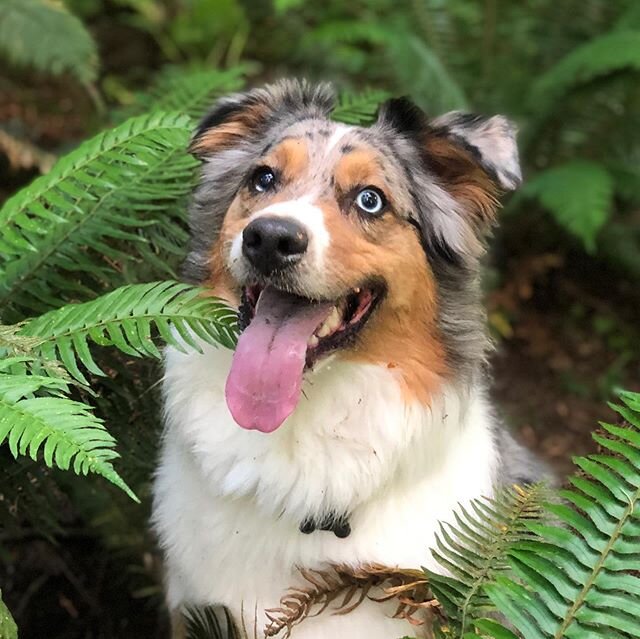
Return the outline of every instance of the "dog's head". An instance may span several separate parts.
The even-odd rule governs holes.
[[[186,274],[239,307],[242,332],[227,383],[227,401],[234,418],[242,426],[268,432],[280,426],[299,401],[303,373],[328,355],[379,364],[395,369],[408,396],[427,401],[441,380],[482,357],[486,343],[477,293],[477,262],[496,213],[498,193],[515,188],[521,179],[512,124],[500,116],[489,118],[454,112],[432,121],[407,99],[391,100],[382,106],[376,123],[367,128],[336,123],[329,119],[335,102],[330,86],[287,81],[220,100],[198,128],[190,150],[203,160],[202,181],[195,195],[192,213],[192,249],[186,264]]]

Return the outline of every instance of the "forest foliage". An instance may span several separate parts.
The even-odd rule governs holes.
[[[506,219],[534,220],[552,231],[552,239],[609,261],[622,272],[639,276],[640,134],[640,12],[635,1],[587,0],[579,5],[540,0],[535,3],[460,0],[313,2],[294,0],[254,3],[237,0],[68,0],[2,0],[0,7],[0,55],[15,73],[62,77],[88,95],[95,123],[75,148],[53,150],[59,157],[53,168],[8,198],[0,210],[0,358],[0,470],[3,480],[0,522],[8,536],[29,530],[50,539],[65,532],[58,510],[60,491],[72,495],[75,517],[130,563],[140,562],[150,543],[144,527],[158,426],[155,387],[161,344],[194,345],[193,335],[226,348],[233,348],[236,326],[233,312],[198,289],[175,282],[186,245],[186,208],[198,165],[185,151],[194,125],[216,97],[255,82],[290,74],[334,79],[341,91],[334,118],[353,124],[368,124],[386,95],[408,94],[433,116],[454,108],[506,113],[519,124],[525,187],[506,204]],[[565,504],[549,504],[546,489],[530,488],[510,493],[461,514],[454,531],[443,528],[437,554],[452,577],[428,576],[447,619],[442,636],[514,638],[513,631],[485,615],[498,609],[524,637],[627,637],[640,609],[632,550],[638,536],[637,507],[640,471],[639,396],[627,393],[617,408],[626,427],[607,425],[597,439],[604,453],[577,461],[581,471],[562,494]],[[98,40],[104,23],[145,42],[154,56],[144,73],[113,67]],[[9,130],[0,147],[37,156],[38,150]],[[0,598],[0,626],[8,638],[16,635],[10,616]],[[141,570],[146,595],[158,596],[157,575]],[[564,529],[536,521],[550,512]],[[105,479],[117,487],[112,490],[94,482]]]

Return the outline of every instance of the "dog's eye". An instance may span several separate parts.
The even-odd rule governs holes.
[[[386,202],[382,193],[377,189],[373,187],[367,187],[359,192],[355,200],[357,207],[362,211],[370,215],[377,215],[384,209]]]
[[[251,179],[251,184],[254,190],[260,193],[266,192],[274,188],[276,181],[276,177],[275,173],[271,168],[264,166],[257,168],[254,172]]]

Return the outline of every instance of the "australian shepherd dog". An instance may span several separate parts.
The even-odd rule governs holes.
[[[167,601],[171,609],[210,604],[224,604],[236,619],[257,612],[258,635],[263,636],[266,609],[276,606],[287,589],[301,583],[299,568],[322,569],[334,564],[358,567],[364,564],[439,569],[429,553],[440,522],[450,520],[458,505],[493,493],[500,484],[538,481],[543,471],[534,458],[511,439],[498,420],[487,396],[489,342],[481,300],[479,266],[502,192],[514,189],[521,181],[514,126],[502,116],[484,117],[455,111],[432,120],[406,98],[385,102],[371,127],[352,126],[331,121],[335,98],[331,86],[286,81],[220,99],[195,132],[190,150],[203,164],[190,215],[191,245],[184,275],[238,309],[240,334],[235,352],[203,344],[201,352],[166,351],[164,385],[165,429],[154,489],[153,521],[165,556]],[[311,617],[293,629],[293,639],[392,639],[417,632],[406,620],[392,619],[384,605],[367,600],[350,614]]]

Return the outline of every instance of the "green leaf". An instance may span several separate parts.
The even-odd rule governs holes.
[[[66,10],[62,4],[43,0],[3,0],[0,12],[0,53],[12,64],[19,66],[31,66],[38,70],[56,75],[66,72],[72,73],[83,83],[90,83],[96,79],[98,59],[96,46],[91,36],[80,21]]]
[[[120,455],[114,450],[115,440],[105,429],[102,421],[94,415],[88,405],[62,397],[33,397],[34,385],[31,376],[2,373],[0,377],[0,444],[6,441],[14,457],[28,455],[35,460],[41,452],[46,466],[55,466],[64,470],[71,468],[78,474],[97,473],[123,490],[133,499],[138,499],[113,468],[111,462]]]
[[[186,151],[193,123],[188,116],[160,112],[132,119],[86,142],[59,161],[48,175],[39,178],[7,201],[0,211],[0,309],[24,307],[40,311],[57,306],[67,298],[93,297],[106,282],[114,279],[114,262],[131,260],[137,245],[144,242],[139,229],[158,220],[165,222],[179,209],[182,217],[186,197],[194,186],[197,163]]]
[[[592,253],[595,249],[598,232],[609,218],[612,206],[613,186],[611,176],[602,165],[581,160],[577,160],[548,169],[534,176],[523,188],[523,195],[538,198],[542,204],[552,215],[558,224],[581,240],[586,250]]]
[[[351,125],[366,126],[372,123],[375,119],[380,104],[391,96],[387,92],[378,90],[369,90],[359,93],[342,92],[339,97],[338,102],[331,116],[333,120]]]
[[[591,82],[603,76],[626,69],[640,70],[640,30],[624,31],[620,30],[601,35],[576,48],[534,82],[528,102],[531,112],[547,111],[555,104],[560,104],[563,96],[575,87]]]
[[[448,576],[426,570],[433,593],[446,610],[457,637],[463,637],[471,628],[473,620],[479,614],[488,610],[489,603],[484,587],[493,581],[497,575],[507,569],[509,551],[515,543],[532,537],[529,527],[530,523],[539,519],[542,512],[542,504],[548,494],[548,490],[543,484],[524,488],[517,486],[498,493],[494,499],[477,500],[472,503],[470,509],[461,508],[455,516],[456,526],[442,526],[436,542],[437,550],[433,551],[435,559],[449,572]]]
[[[489,636],[495,639],[518,639],[517,635],[494,620],[488,619],[478,619],[473,622],[473,626],[479,630],[483,636]]]
[[[132,115],[144,112],[173,111],[184,113],[198,119],[202,117],[218,97],[242,88],[245,76],[251,67],[245,63],[226,70],[220,70],[195,66],[191,68],[169,66],[164,68],[155,78],[150,88],[145,92],[137,95],[133,104],[123,111]]]
[[[427,113],[438,114],[453,110],[463,110],[468,108],[467,100],[463,90],[438,56],[427,44],[415,37],[394,38],[389,48],[389,53],[396,74],[401,84],[402,90],[410,95]]]
[[[96,375],[103,375],[90,350],[88,341],[104,346],[112,345],[129,355],[159,357],[160,353],[151,339],[152,330],[157,330],[165,342],[184,350],[185,345],[200,350],[199,340],[233,349],[235,342],[237,313],[220,301],[208,295],[205,290],[177,282],[167,281],[121,287],[95,300],[81,304],[69,305],[42,315],[26,323],[20,334],[39,339],[36,349],[44,358],[61,360],[74,378],[83,383],[88,383],[80,368],[80,364]]]
[[[276,13],[281,15],[292,9],[296,9],[304,5],[305,0],[273,0],[274,7],[276,11]]]
[[[18,639],[18,634],[17,627],[14,620],[4,602],[2,598],[2,592],[0,589],[0,637],[3,639]]]
[[[609,437],[594,436],[603,447],[622,457],[602,454],[576,459],[582,473],[571,479],[572,489],[562,491],[562,495],[574,508],[559,504],[547,507],[565,527],[530,524],[529,528],[545,542],[517,541],[509,552],[511,566],[517,579],[502,576],[485,588],[490,599],[507,620],[515,626],[525,639],[583,639],[640,637],[637,620],[640,616],[640,581],[629,572],[640,568],[637,549],[640,532],[637,517],[640,506],[640,481],[630,484],[629,479],[640,470],[640,431],[635,424],[640,421],[636,396],[625,393],[626,408],[614,407],[627,418],[629,426],[624,428],[605,424]]]

